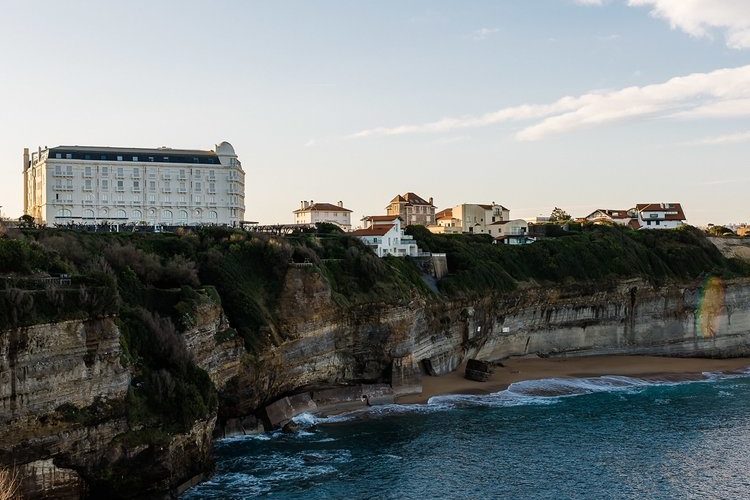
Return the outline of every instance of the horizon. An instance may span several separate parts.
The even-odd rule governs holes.
[[[677,0],[545,0],[538,2],[395,2],[352,5],[342,1],[273,3],[194,0],[153,5],[142,1],[106,5],[80,0],[62,5],[48,0],[33,3],[11,0],[0,23],[5,69],[0,85],[7,115],[0,130],[1,215],[16,218],[22,214],[22,149],[69,144],[110,147],[208,149],[225,140],[233,144],[246,173],[246,219],[268,224],[291,223],[301,200],[337,203],[353,210],[352,220],[382,213],[393,196],[411,191],[434,202],[438,211],[463,203],[498,203],[510,208],[512,218],[547,217],[556,206],[579,218],[599,209],[628,209],[639,203],[682,203],[690,225],[743,223],[750,220],[745,194],[750,182],[745,159],[750,151],[750,5],[731,0],[698,0],[687,6]],[[143,22],[144,18],[173,20],[165,24]]]

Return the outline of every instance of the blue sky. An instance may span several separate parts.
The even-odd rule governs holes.
[[[361,215],[380,213],[395,194],[413,190],[442,208],[463,202],[499,202],[511,209],[511,216],[528,217],[548,213],[557,205],[580,217],[597,208],[627,208],[639,202],[682,201],[691,223],[749,221],[750,173],[750,2],[743,0],[698,0],[336,1],[84,1],[2,0],[0,22],[0,204],[5,215],[19,216],[22,209],[21,148],[61,144],[206,148],[226,139],[236,147],[247,173],[247,219],[270,223],[291,221],[300,200],[339,201]]]

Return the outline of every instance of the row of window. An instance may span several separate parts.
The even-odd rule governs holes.
[[[136,156],[131,154],[121,153],[115,153],[93,152],[86,153],[82,152],[55,152],[53,154],[55,159],[66,159],[89,160],[112,161],[152,162],[216,164],[220,163],[218,157],[212,156],[169,155],[152,155]]]
[[[175,169],[171,170],[167,169],[160,169],[164,179],[171,179],[171,174],[175,173],[179,179],[187,179],[189,174],[196,178],[203,178],[203,169]],[[129,174],[134,178],[139,178],[141,175],[141,168],[126,169],[122,167],[112,168],[112,172],[118,177],[123,177]],[[60,176],[73,176],[73,165],[54,165],[54,174]],[[92,177],[95,172],[93,166],[85,166],[83,172],[83,177]],[[110,176],[110,168],[107,166],[102,166],[97,173],[101,176]],[[229,171],[228,176],[229,180],[240,180],[239,172],[233,171]],[[216,171],[212,169],[208,171],[208,179],[216,179]],[[154,171],[148,171],[148,178],[155,178],[158,173]]]
[[[125,209],[113,210],[111,216],[108,209],[104,208],[99,211],[98,218],[93,209],[84,209],[82,219],[124,219],[143,220],[143,211],[137,209],[132,211],[129,218]],[[173,219],[174,215],[173,211],[166,209],[160,211],[154,208],[147,210],[148,219],[156,219],[158,214],[161,219]],[[63,208],[57,211],[56,218],[72,218],[72,210]],[[188,210],[178,210],[176,219],[181,220],[188,220]],[[204,214],[202,210],[198,209],[192,211],[192,217],[196,219],[202,219]],[[212,220],[218,219],[218,213],[215,211],[209,211],[205,214],[207,219]],[[238,214],[236,209],[232,209],[231,216],[235,218]]]

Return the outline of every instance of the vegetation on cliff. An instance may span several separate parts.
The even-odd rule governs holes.
[[[357,239],[322,225],[318,230],[301,232],[283,237],[222,228],[207,228],[175,234],[110,233],[97,234],[58,230],[22,230],[0,236],[0,330],[43,322],[117,314],[122,335],[123,361],[135,373],[126,404],[120,409],[134,426],[152,434],[155,428],[167,434],[187,430],[193,422],[215,412],[218,396],[207,374],[192,362],[181,335],[194,326],[202,306],[220,303],[233,328],[217,333],[217,340],[239,336],[251,354],[281,340],[274,334],[280,330],[279,303],[291,267],[302,273],[315,273],[329,284],[333,300],[341,309],[369,304],[403,305],[416,298],[452,299],[513,291],[520,283],[539,284],[600,283],[636,277],[656,282],[693,280],[709,274],[725,276],[750,275],[749,265],[724,257],[699,231],[689,228],[673,231],[633,231],[620,227],[574,226],[572,231],[548,231],[551,237],[526,246],[494,245],[487,235],[436,235],[419,226],[408,229],[423,250],[447,254],[449,275],[430,288],[414,259],[378,258]],[[75,420],[95,418],[102,412],[68,408],[61,412]]]
[[[690,227],[666,231],[635,231],[627,228],[596,225],[571,225],[571,231],[556,231],[556,237],[540,240],[530,245],[516,246],[491,244],[491,237],[487,235],[434,235],[423,227],[412,226],[408,229],[423,250],[447,254],[450,275],[438,283],[442,292],[451,296],[493,292],[506,292],[513,289],[521,282],[531,282],[539,284],[599,283],[630,278],[642,278],[658,284],[670,281],[687,281],[709,275],[729,276],[750,275],[750,266],[740,260],[728,259],[697,229]]]

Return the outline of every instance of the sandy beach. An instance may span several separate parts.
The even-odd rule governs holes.
[[[700,377],[702,372],[733,372],[750,367],[750,358],[720,359],[680,358],[671,358],[640,356],[601,356],[597,357],[543,359],[539,358],[513,358],[502,361],[504,366],[497,366],[488,382],[476,382],[464,378],[464,365],[448,375],[436,377],[424,376],[422,380],[423,389],[421,394],[400,397],[395,402],[407,404],[413,403],[425,404],[431,396],[450,394],[487,394],[501,391],[514,382],[557,377],[588,377],[610,375],[618,375],[649,378],[675,378],[686,379]]]

